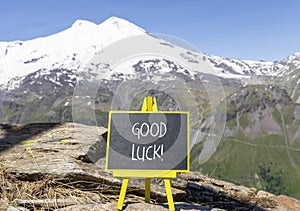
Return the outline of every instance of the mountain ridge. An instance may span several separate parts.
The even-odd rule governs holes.
[[[133,24],[126,20],[114,16],[107,19],[98,25],[90,21],[84,20],[77,20],[68,28],[55,34],[30,40],[24,41],[0,42],[0,84],[4,84],[9,80],[17,76],[24,76],[37,70],[45,68],[49,70],[57,68],[74,69],[82,69],[96,53],[100,51],[108,45],[119,40],[130,36],[143,35],[148,34],[145,30]],[[268,62],[244,60],[232,59],[205,54],[203,54],[210,64],[220,77],[239,78],[260,75],[264,75],[277,76],[284,75],[286,65],[300,65],[294,62],[299,60],[300,54],[297,52],[279,62]],[[191,54],[185,56],[196,59],[200,59],[201,54],[195,57]]]

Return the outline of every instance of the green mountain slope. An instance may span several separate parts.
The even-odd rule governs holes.
[[[213,156],[204,165],[199,165],[195,156],[192,165],[194,169],[202,170],[202,172],[211,176],[249,186],[254,186],[278,194],[285,194],[300,198],[300,157],[300,105],[294,103],[285,90],[274,86],[257,85],[253,86],[248,86],[228,97],[227,102],[227,119],[225,131],[222,140]],[[195,146],[194,153],[201,150],[201,144]]]

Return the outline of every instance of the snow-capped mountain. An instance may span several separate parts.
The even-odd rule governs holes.
[[[33,72],[44,69],[48,70],[60,68],[71,69],[80,69],[94,56],[95,52],[99,51],[108,45],[120,39],[145,33],[144,30],[125,20],[115,17],[111,17],[99,25],[97,25],[91,22],[82,20],[78,20],[69,28],[59,33],[48,36],[26,41],[0,42],[0,84],[5,82],[9,79],[16,77],[25,76]]]
[[[78,72],[82,71],[84,67],[96,53],[100,51],[108,45],[124,38],[139,35],[147,35],[145,30],[123,19],[112,17],[98,25],[88,21],[78,20],[69,28],[59,33],[48,36],[26,41],[0,42],[0,85],[9,89],[17,87],[26,76],[37,71],[46,73],[54,69],[62,69],[75,70]],[[173,46],[174,50],[177,50],[181,57],[191,63],[196,63],[199,61],[205,61],[209,63],[214,71],[209,73],[226,78],[246,78],[250,76],[258,76],[263,75],[276,76],[283,75],[290,69],[286,67],[299,67],[299,54],[296,54],[280,62],[249,61],[224,58],[187,50],[167,42],[161,42],[162,45],[168,46]]]
[[[209,56],[207,59],[209,60],[211,64],[214,68],[216,70],[220,73],[219,75],[223,77],[228,77],[227,74],[232,74],[237,76],[241,76],[246,75],[246,76],[253,75],[271,75],[275,76],[281,73],[282,70],[284,65],[277,62],[254,61],[248,60],[241,60],[225,58],[220,57],[216,56]]]

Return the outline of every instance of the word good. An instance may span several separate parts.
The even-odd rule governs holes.
[[[142,137],[147,137],[145,136],[152,135],[150,136],[155,137],[162,138],[167,132],[167,127],[165,123],[164,122],[156,123],[151,123],[153,124],[147,123],[142,123],[136,122],[138,123],[133,124],[132,129],[132,134],[136,136],[139,140]]]

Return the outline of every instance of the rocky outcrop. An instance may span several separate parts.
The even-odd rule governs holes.
[[[19,125],[0,125],[0,142],[1,146],[0,153],[0,210],[7,210],[87,210],[115,210],[120,190],[122,179],[112,177],[111,173],[104,171],[105,159],[105,139],[106,129],[69,123],[62,124],[41,124]],[[171,180],[172,190],[176,210],[300,210],[300,201],[283,195],[278,196],[253,188],[249,188],[210,178],[196,172],[178,174],[176,179]],[[164,186],[162,179],[151,179],[151,203],[144,203],[144,179],[130,179],[123,210],[169,210]],[[98,134],[96,139],[94,135],[96,130]]]

